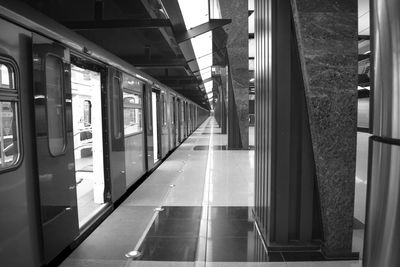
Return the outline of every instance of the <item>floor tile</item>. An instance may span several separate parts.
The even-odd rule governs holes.
[[[174,207],[170,206],[168,207],[163,207],[163,211],[159,213],[158,217],[164,219],[192,219],[197,220],[201,219],[203,209],[201,206],[197,207]]]
[[[200,262],[188,262],[168,261],[164,262],[160,261],[129,261],[125,267],[204,267],[206,263]]]
[[[321,252],[281,252],[282,255],[285,261],[324,261],[325,259]]]
[[[97,260],[85,259],[67,259],[59,266],[62,267],[124,267],[126,266],[128,261],[126,260],[103,260],[95,259]]]
[[[207,239],[207,254],[206,261],[209,262],[219,261],[224,262],[255,262],[262,258],[266,258],[262,255],[257,255],[254,248],[254,239],[252,240],[246,237],[227,237],[225,238],[217,238]]]
[[[200,220],[175,219],[167,219],[161,220],[163,219],[156,218],[148,232],[146,238],[151,237],[196,237],[199,235],[200,227]]]
[[[206,265],[206,267],[288,267],[287,263],[283,262],[207,262]]]
[[[218,219],[226,219],[245,220],[252,220],[252,213],[251,208],[245,207],[210,207],[209,210],[209,215],[211,220]]]
[[[362,267],[362,265],[361,261],[322,261],[320,262],[287,262],[288,266],[289,267]]]
[[[139,250],[143,253],[139,260],[164,261],[195,261],[198,243],[198,237],[181,237],[177,238],[173,237],[146,237],[141,246]]]
[[[246,237],[249,235],[255,235],[254,227],[254,223],[246,220],[232,220],[218,219],[209,221],[208,225],[208,238],[231,237]]]
[[[154,207],[150,206],[146,207],[124,207],[120,206],[117,210],[112,213],[94,232],[75,249],[69,257],[71,259],[86,259],[109,260],[125,260],[125,253],[133,249],[142,236],[154,213]]]

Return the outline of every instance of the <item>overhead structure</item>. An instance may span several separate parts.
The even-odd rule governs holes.
[[[164,83],[206,108],[210,110],[211,106],[203,80],[211,78],[212,54],[211,31],[230,22],[230,20],[210,20],[208,13],[208,0],[196,1],[158,0],[122,1],[121,0],[67,1],[37,0],[39,1],[22,0],[41,12],[103,47],[143,71],[157,78]],[[195,15],[187,13],[188,7],[192,8],[197,4],[196,13],[201,14],[201,18]],[[190,6],[183,4],[189,2]]]

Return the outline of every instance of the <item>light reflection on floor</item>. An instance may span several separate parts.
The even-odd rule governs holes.
[[[204,193],[207,171],[209,176],[206,206],[211,207],[250,207],[254,201],[254,151],[230,151],[216,150],[211,152],[206,150],[196,151],[188,147],[209,145],[211,138],[213,145],[226,145],[226,135],[221,135],[218,128],[213,129],[214,135],[210,135],[211,129],[204,124],[179,148],[109,217],[78,247],[61,266],[176,266],[208,266],[212,267],[259,266],[313,267],[321,266],[332,267],[361,267],[361,262],[357,261],[341,262],[207,262],[200,260],[196,262],[156,261],[136,261],[128,260],[124,257],[125,253],[135,248],[146,230],[154,221],[154,209],[161,206],[188,207],[204,206]],[[359,243],[360,236],[357,232],[354,244]],[[211,167],[209,164],[211,159],[213,163]]]

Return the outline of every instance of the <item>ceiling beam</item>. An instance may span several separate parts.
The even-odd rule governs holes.
[[[169,16],[172,26],[174,33],[174,37],[178,44],[177,38],[176,37],[178,33],[181,33],[186,32],[186,28],[181,10],[178,0],[161,0],[162,4]],[[192,59],[196,57],[194,51],[193,47],[191,42],[185,42],[183,43],[179,43],[179,45],[183,53],[184,57],[188,60]],[[193,72],[193,70],[198,69],[198,66],[197,62],[194,62],[195,67],[191,67],[189,66],[191,71]]]
[[[79,21],[67,21],[61,22],[63,25],[73,30],[79,31],[80,30],[102,29],[123,28],[140,28],[144,29],[151,28],[156,28],[171,27],[171,22],[167,19],[126,19],[122,20],[101,20]]]
[[[190,84],[165,84],[168,86],[174,89],[179,90],[196,90],[200,92],[201,92],[199,88],[199,84],[192,83]]]
[[[173,68],[180,67],[178,68],[186,67],[187,64],[185,59],[183,58],[177,58],[157,59],[149,59],[133,57],[123,57],[122,55],[122,58],[130,63],[136,67],[160,68]]]
[[[370,40],[370,35],[358,35],[358,40]]]
[[[164,19],[168,17],[164,13],[158,1],[146,0],[140,0],[145,9],[151,18],[156,19],[160,19],[160,18]],[[160,33],[161,33],[165,40],[168,44],[176,56],[183,54],[179,46],[174,37],[174,32],[173,34],[172,28],[167,28],[163,27],[165,28],[159,28]],[[171,20],[171,22],[171,27],[173,24]]]
[[[180,80],[172,81],[158,80],[168,86],[175,88],[173,87],[194,87],[198,88],[201,83],[202,82],[194,81]]]
[[[210,19],[209,21],[193,28],[183,32],[176,34],[176,39],[178,43],[181,43],[200,35],[231,23],[233,21],[230,19]]]
[[[205,83],[215,80],[213,78],[213,77],[211,77],[203,81],[205,85]]]
[[[371,54],[369,53],[367,54],[359,54],[358,57],[358,61],[361,61],[365,59],[370,58]]]
[[[201,82],[194,76],[154,76],[155,79],[165,81],[190,81],[195,82],[193,81]]]

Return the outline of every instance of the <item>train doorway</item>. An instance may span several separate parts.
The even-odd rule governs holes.
[[[101,72],[89,69],[83,64],[74,61],[71,67],[72,114],[74,143],[75,173],[79,224],[80,229],[87,224],[105,205],[104,192],[105,188],[104,169],[103,140],[102,110],[101,93]]]
[[[161,127],[160,100],[160,92],[153,89],[152,94],[152,114],[153,138],[153,142],[154,150],[153,148],[154,158],[154,163],[155,163],[161,159],[161,154],[162,150],[161,143]]]

